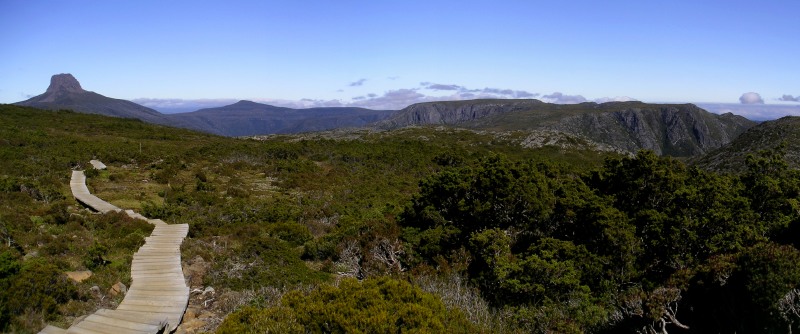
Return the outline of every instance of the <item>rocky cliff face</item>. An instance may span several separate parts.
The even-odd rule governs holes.
[[[449,101],[414,104],[396,113],[388,119],[379,123],[378,127],[388,129],[399,128],[414,125],[426,125],[441,124],[450,125],[473,121],[498,114],[532,109],[545,103],[537,100],[471,100],[469,101]]]
[[[737,137],[755,123],[734,115],[717,115],[709,113],[693,105],[642,105],[613,111],[586,113],[566,118],[551,128],[586,136],[598,142],[610,145],[629,152],[634,152],[641,149],[653,150],[656,154],[684,157],[700,155],[722,146]]]
[[[60,92],[71,93],[85,93],[80,84],[75,77],[68,73],[66,74],[59,74],[51,76],[51,82],[48,88],[45,93],[48,94],[52,94]]]
[[[717,148],[729,142],[756,123],[739,116],[712,114],[691,104],[677,105],[660,105],[637,102],[587,103],[572,105],[560,105],[544,103],[537,100],[476,100],[472,101],[434,102],[413,105],[398,112],[388,120],[377,124],[382,128],[397,128],[411,125],[442,124],[468,128],[499,131],[558,131],[585,138],[600,145],[632,153],[642,149],[652,150],[659,154],[682,157],[696,156]]]

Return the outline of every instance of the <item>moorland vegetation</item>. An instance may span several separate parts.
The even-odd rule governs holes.
[[[88,168],[89,159],[100,159],[110,168],[86,173],[91,192],[112,203],[170,223],[190,223],[190,234],[182,248],[183,261],[200,258],[211,265],[200,284],[216,288],[219,297],[207,307],[219,315],[219,332],[488,332],[784,332],[800,330],[800,177],[784,160],[782,146],[751,154],[742,170],[723,175],[646,151],[630,156],[571,147],[525,148],[513,139],[487,132],[432,127],[234,139],[101,116],[0,105],[0,330],[33,333],[48,323],[64,324],[99,307],[112,307],[122,298],[102,293],[116,282],[130,283],[130,258],[153,227],[120,214],[95,215],[78,206],[69,193],[70,170]],[[90,269],[94,275],[80,284],[69,280],[63,272]]]

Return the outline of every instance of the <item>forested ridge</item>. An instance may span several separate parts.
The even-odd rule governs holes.
[[[525,148],[514,141],[485,132],[424,127],[383,132],[359,131],[343,134],[273,136],[259,140],[231,139],[99,116],[0,105],[0,294],[0,330],[12,332],[35,332],[48,323],[66,323],[101,306],[108,307],[122,298],[105,293],[116,281],[129,282],[130,257],[152,228],[121,215],[88,213],[75,203],[68,190],[69,171],[97,157],[110,166],[107,171],[87,171],[90,190],[111,203],[172,223],[190,223],[190,234],[181,250],[187,266],[208,265],[191,276],[192,288],[214,287],[215,298],[189,305],[209,319],[201,329],[222,332],[377,332],[571,332],[618,333],[790,332],[800,330],[800,253],[797,248],[800,237],[800,174],[784,162],[784,146],[750,154],[742,172],[725,174],[703,170],[644,150],[632,157],[559,147]],[[68,280],[63,272],[89,269],[95,274],[81,284]]]

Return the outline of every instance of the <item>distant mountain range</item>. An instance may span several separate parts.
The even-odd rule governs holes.
[[[242,101],[227,106],[199,110],[194,112],[166,115],[154,110],[129,101],[111,98],[83,89],[78,81],[70,74],[59,74],[52,76],[50,85],[45,93],[14,104],[18,105],[50,110],[68,109],[78,112],[126,118],[132,118],[152,123],[192,129],[225,136],[241,136],[283,133],[294,133],[327,130],[337,128],[361,127],[392,115],[390,111],[371,110],[360,108],[323,108],[295,109],[278,107],[246,101]]]
[[[392,111],[373,110],[360,108],[342,107],[298,109],[280,107],[248,101],[240,101],[234,104],[222,107],[202,109],[195,112],[172,114],[166,116],[177,125],[183,127],[226,136],[243,136],[265,134],[280,134],[321,131],[339,128],[362,127],[386,118],[391,115]]]
[[[138,119],[146,122],[192,129],[225,136],[245,136],[271,134],[285,134],[357,127],[367,127],[386,130],[414,126],[439,125],[498,132],[558,133],[561,139],[591,143],[589,147],[601,147],[617,151],[634,152],[640,149],[648,149],[660,154],[681,157],[695,157],[723,146],[756,124],[748,119],[728,113],[720,115],[710,113],[692,104],[649,104],[638,102],[585,103],[568,105],[552,104],[536,100],[479,100],[434,102],[415,104],[398,111],[373,110],[349,107],[297,109],[279,107],[247,101],[241,101],[227,106],[203,109],[192,112],[166,115],[129,101],[110,98],[93,92],[85,91],[71,74],[53,75],[46,93],[15,104],[50,110],[69,109],[79,112]]]
[[[491,131],[523,131],[546,130],[567,133],[628,152],[646,149],[652,150],[659,154],[683,157],[696,156],[720,147],[738,136],[756,123],[743,117],[730,114],[716,115],[690,104],[675,105],[632,102],[585,103],[566,105],[545,103],[537,100],[474,100],[467,101],[435,102],[416,104],[403,109],[390,118],[379,123],[379,128],[392,129],[413,125],[436,124]]]

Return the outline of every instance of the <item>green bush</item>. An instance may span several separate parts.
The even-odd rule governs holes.
[[[728,328],[722,332],[752,332],[800,325],[800,316],[788,314],[775,306],[800,297],[800,276],[794,268],[800,259],[796,247],[758,246],[770,239],[796,245],[789,237],[800,220],[800,173],[789,170],[774,152],[763,152],[761,158],[748,158],[748,171],[739,175],[720,175],[688,167],[676,159],[655,156],[654,152],[642,151],[634,157],[608,159],[601,169],[585,175],[549,163],[517,162],[499,156],[482,160],[480,166],[449,167],[421,182],[419,192],[399,216],[404,240],[412,251],[406,263],[466,268],[465,273],[495,307],[511,309],[520,327],[538,331],[650,331],[667,322],[681,323],[674,318],[677,311],[690,327],[703,328],[700,332]],[[736,270],[714,274],[694,275],[716,258],[737,257]],[[724,282],[724,287],[708,288],[709,282]],[[800,309],[800,301],[785,307]]]
[[[90,178],[98,176],[100,173],[101,172],[97,169],[93,168],[89,168],[85,170],[84,171],[84,176],[85,174],[86,178]]]
[[[3,176],[0,180],[0,191],[5,192],[15,192],[20,191],[20,187],[22,183],[20,180],[14,177]]]
[[[2,280],[12,276],[18,273],[21,267],[21,265],[17,259],[17,257],[11,250],[6,250],[0,253],[0,280]]]
[[[264,309],[253,307],[245,307],[227,316],[225,320],[217,329],[216,333],[225,334],[253,333],[296,334],[306,333],[302,325],[298,324],[293,310],[285,307],[276,307]]]
[[[37,259],[27,261],[19,270],[16,275],[12,274],[0,280],[0,316],[0,330],[4,330],[9,323],[8,320],[17,315],[21,315],[27,310],[38,310],[46,319],[51,320],[58,314],[58,305],[79,297],[76,288],[60,270],[53,264]],[[5,262],[3,271],[7,274],[15,269],[8,271],[8,267],[17,268],[13,263],[9,264],[7,255],[0,255],[0,261]]]
[[[330,259],[336,256],[336,245],[335,241],[331,240],[333,238],[318,238],[320,239],[310,240],[303,244],[304,247],[302,257],[305,259],[315,260]]]
[[[377,279],[370,279],[360,282],[354,279],[346,279],[340,282],[338,286],[323,285],[307,293],[296,291],[289,292],[281,299],[281,305],[265,309],[245,308],[230,315],[218,329],[218,333],[262,333],[266,332],[311,333],[472,333],[480,331],[459,311],[448,312],[443,303],[433,295],[425,292],[407,282],[384,277]]]
[[[238,234],[245,237],[244,244],[237,254],[217,263],[217,268],[225,274],[224,284],[235,290],[247,289],[256,286],[273,286],[277,287],[290,286],[301,284],[311,284],[326,280],[328,275],[310,269],[300,258],[299,252],[293,249],[290,244],[282,240],[262,234],[255,229],[243,227]],[[238,267],[242,269],[235,271],[227,270],[227,266]]]
[[[149,218],[154,219],[167,219],[177,213],[177,208],[170,204],[165,204],[161,205],[148,201],[141,203],[142,210],[142,215]]]
[[[109,263],[109,261],[105,259],[109,251],[107,247],[96,242],[87,249],[87,253],[84,257],[84,264],[87,268],[92,270],[105,265]]]
[[[296,223],[287,222],[283,223],[277,223],[269,225],[268,229],[271,235],[287,242],[294,247],[303,245],[313,238],[309,230],[306,226]]]

